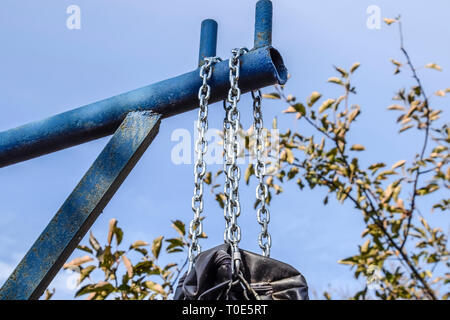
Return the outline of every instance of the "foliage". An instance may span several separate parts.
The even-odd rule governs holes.
[[[358,246],[358,253],[342,260],[338,263],[349,265],[353,270],[355,278],[366,278],[366,287],[352,295],[354,299],[378,298],[385,299],[449,299],[448,286],[450,279],[447,243],[448,236],[439,228],[430,226],[426,219],[426,215],[419,210],[418,203],[431,194],[437,197],[438,191],[448,190],[450,186],[450,173],[448,149],[450,141],[450,129],[447,124],[440,125],[438,120],[443,111],[433,108],[404,46],[400,18],[385,22],[389,24],[398,24],[401,38],[401,51],[406,62],[391,60],[395,68],[394,74],[409,70],[412,74],[414,83],[409,89],[400,88],[394,98],[395,103],[387,108],[400,114],[397,119],[400,135],[409,130],[415,130],[423,136],[414,159],[401,159],[391,164],[375,162],[363,167],[358,156],[367,149],[360,141],[351,142],[349,136],[353,125],[361,114],[362,108],[358,105],[350,105],[350,97],[357,93],[351,79],[361,64],[355,63],[347,70],[335,66],[337,75],[327,79],[330,84],[340,86],[343,95],[326,99],[320,92],[313,92],[306,101],[300,102],[292,95],[286,94],[284,86],[276,86],[276,92],[265,94],[265,98],[280,100],[288,106],[283,112],[307,123],[315,131],[313,136],[290,130],[280,134],[279,161],[276,166],[268,169],[276,173],[266,179],[270,192],[267,202],[271,203],[272,195],[283,192],[282,185],[295,181],[298,189],[322,187],[328,191],[323,201],[325,206],[333,195],[341,204],[349,202],[362,214],[366,227],[362,234],[363,243]],[[440,197],[429,210],[449,213],[450,199]],[[379,270],[376,286],[371,297],[368,293],[368,288],[373,283],[375,270]],[[247,183],[255,173],[251,163],[244,174]],[[215,190],[217,202],[223,207],[224,194]],[[245,149],[252,153],[252,142],[246,136]],[[435,63],[424,66],[439,71],[443,69]],[[443,97],[450,89],[436,91],[436,95]],[[327,292],[323,295],[328,299],[331,295]],[[222,175],[220,170],[215,176]]]
[[[180,274],[184,269],[186,262],[180,266],[176,263],[170,263],[164,266],[160,265],[158,260],[163,250],[170,255],[179,252],[185,253],[188,242],[184,223],[178,220],[173,221],[172,227],[177,231],[178,237],[166,239],[162,236],[155,238],[152,244],[139,240],[130,245],[127,250],[120,249],[124,233],[117,225],[117,219],[111,219],[109,223],[109,231],[107,237],[107,242],[103,247],[91,232],[88,246],[78,246],[78,249],[88,254],[77,258],[65,264],[63,268],[79,272],[78,285],[85,284],[75,293],[75,297],[87,295],[87,300],[103,300],[109,298],[124,300],[141,300],[146,299],[157,300],[167,300],[174,291],[174,287]],[[103,281],[93,281],[92,274],[95,270],[103,272]],[[140,255],[140,260],[136,263],[132,263],[131,255]],[[48,290],[47,297],[51,299],[51,294]],[[83,283],[89,280],[88,284]]]
[[[339,203],[351,203],[357,212],[361,213],[365,226],[357,251],[353,256],[342,259],[339,263],[350,266],[356,279],[365,278],[366,285],[359,291],[351,295],[353,299],[449,299],[450,265],[447,244],[448,236],[440,228],[431,226],[426,219],[433,210],[437,214],[448,214],[450,207],[450,199],[443,196],[450,186],[449,148],[450,130],[448,124],[439,122],[442,111],[432,106],[416,70],[404,46],[400,18],[385,19],[386,24],[400,27],[400,48],[404,62],[392,59],[395,75],[410,71],[414,84],[398,90],[388,110],[399,113],[396,120],[399,126],[399,135],[414,131],[421,137],[417,147],[417,154],[411,159],[400,159],[393,163],[375,162],[364,165],[359,157],[364,152],[369,152],[361,141],[351,141],[350,134],[363,109],[358,105],[350,103],[350,98],[357,93],[351,78],[361,65],[355,62],[348,70],[335,66],[336,75],[328,79],[329,83],[343,89],[340,96],[327,98],[316,90],[302,103],[292,94],[286,94],[284,86],[276,86],[276,92],[264,95],[265,98],[278,100],[287,106],[283,113],[305,122],[315,134],[309,135],[291,130],[281,133],[279,145],[274,147],[268,143],[267,148],[276,148],[279,158],[275,165],[268,161],[270,175],[265,179],[269,187],[268,205],[274,196],[283,192],[283,185],[294,183],[298,190],[324,188],[327,192],[322,204],[327,205],[333,196]],[[173,287],[184,265],[180,267],[175,263],[160,267],[157,260],[164,246],[167,253],[185,252],[188,242],[182,221],[174,221],[173,226],[180,236],[165,240],[162,236],[153,240],[150,251],[146,242],[137,241],[125,251],[118,248],[122,241],[123,233],[117,226],[117,221],[112,218],[106,244],[103,248],[91,233],[89,241],[90,245],[78,247],[89,254],[65,264],[64,268],[74,270],[80,274],[79,283],[91,280],[77,291],[76,296],[88,295],[88,299],[167,299],[173,291]],[[224,171],[206,174],[205,182],[210,185],[220,206],[224,206],[225,196],[216,180]],[[251,130],[239,132],[246,143],[241,155],[253,152],[254,143]],[[92,282],[91,275],[94,270],[102,270],[105,280],[98,282]],[[251,163],[246,170],[244,178],[247,184],[256,173]],[[139,253],[143,258],[134,265],[128,257],[130,252]],[[436,90],[435,97],[444,97],[450,92],[450,88]],[[434,202],[432,206],[422,213],[426,197]],[[435,63],[428,63],[425,68],[441,71],[441,67]],[[372,284],[377,270],[377,285],[372,287],[372,294],[368,289]],[[119,277],[118,272],[120,264],[124,266],[124,274]],[[328,291],[322,295],[327,299],[333,298]],[[112,249],[112,239],[116,239],[116,249]],[[275,118],[272,126],[277,129],[277,123]],[[51,297],[52,292],[48,291],[46,296]]]

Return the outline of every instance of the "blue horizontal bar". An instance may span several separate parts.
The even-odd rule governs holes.
[[[160,115],[144,111],[129,113],[109,142],[79,183],[5,283],[0,290],[0,300],[16,300],[39,299],[39,298],[102,211],[150,144],[158,132],[160,121]]]
[[[167,117],[191,110],[198,107],[198,91],[201,84],[198,69],[191,72],[104,100],[97,102],[10,130],[0,133],[0,167],[6,166],[109,135],[113,133],[130,111],[150,110]],[[284,84],[287,79],[287,70],[284,65],[281,55],[273,47],[264,47],[250,52],[242,56],[240,78],[239,85],[243,93],[276,84]],[[226,99],[229,88],[229,69],[228,60],[216,64],[210,83],[212,88],[211,103]]]

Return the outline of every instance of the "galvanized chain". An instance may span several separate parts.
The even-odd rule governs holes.
[[[225,229],[224,236],[224,241],[231,245],[233,253],[233,272],[240,269],[240,262],[241,260],[238,245],[241,239],[241,229],[237,222],[241,210],[239,196],[239,182],[241,174],[237,161],[240,150],[238,135],[240,127],[240,114],[237,108],[238,102],[240,101],[241,91],[238,84],[240,73],[240,56],[249,50],[243,48],[232,50],[232,56],[229,61],[229,67],[230,71],[229,76],[230,84],[230,88],[227,99],[224,103],[224,107],[226,114],[224,121],[224,172],[225,176],[224,193],[226,198],[224,206]]]
[[[266,200],[268,196],[268,188],[264,181],[266,170],[265,163],[263,159],[264,151],[263,123],[261,106],[262,98],[260,90],[256,91],[252,91],[253,105],[253,113],[254,121],[253,125],[255,140],[254,147],[255,163],[254,167],[255,175],[258,180],[258,184],[256,188],[256,199],[258,200],[257,215],[257,220],[261,227],[261,231],[258,237],[258,243],[262,251],[263,256],[270,257],[271,241],[271,236],[268,230],[268,225],[270,221],[270,212],[266,205]]]
[[[188,254],[189,266],[188,271],[192,269],[196,257],[201,251],[201,247],[197,239],[203,234],[203,227],[201,219],[201,214],[203,211],[203,189],[204,177],[206,173],[206,163],[203,157],[207,150],[207,142],[205,136],[208,129],[208,122],[207,118],[208,114],[208,101],[211,95],[211,88],[208,84],[207,81],[211,78],[213,70],[213,64],[221,60],[216,57],[210,57],[205,59],[205,63],[200,67],[200,76],[202,79],[202,84],[198,92],[199,104],[198,119],[197,124],[198,138],[195,144],[195,150],[197,157],[194,167],[194,193],[192,199],[192,208],[194,215],[189,227],[189,234],[191,238],[191,243],[189,247]]]

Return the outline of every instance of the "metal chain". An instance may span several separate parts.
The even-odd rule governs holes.
[[[226,198],[224,206],[225,229],[224,236],[224,241],[231,245],[233,253],[233,272],[240,269],[240,262],[241,260],[238,245],[241,239],[241,229],[236,220],[240,215],[241,210],[239,196],[239,182],[241,174],[237,161],[240,150],[238,135],[240,127],[240,114],[237,105],[240,100],[241,92],[238,84],[240,73],[240,56],[249,50],[242,48],[232,50],[232,56],[229,61],[229,67],[230,71],[229,76],[230,84],[230,88],[227,99],[224,103],[224,107],[226,114],[224,121],[224,168],[223,166],[225,176],[224,193]]]
[[[257,220],[261,227],[261,231],[258,237],[258,243],[262,251],[263,256],[270,257],[271,241],[271,236],[268,230],[268,225],[270,221],[270,212],[266,205],[266,200],[268,196],[268,188],[264,181],[266,170],[265,163],[263,159],[264,147],[264,140],[262,135],[263,127],[263,121],[261,107],[262,98],[260,90],[252,91],[254,124],[253,124],[255,140],[254,149],[255,161],[255,176],[259,181],[256,190],[256,199],[259,200],[257,211]]]
[[[198,238],[203,234],[203,227],[201,219],[201,214],[203,211],[203,189],[204,177],[206,173],[206,163],[203,158],[207,150],[207,142],[205,138],[205,135],[208,129],[208,123],[207,119],[208,113],[208,101],[211,95],[211,88],[208,84],[207,81],[211,78],[213,70],[213,64],[221,60],[216,57],[207,57],[200,69],[200,76],[202,79],[202,84],[198,92],[199,104],[198,119],[197,124],[198,138],[195,144],[195,152],[197,156],[196,162],[194,166],[194,191],[192,199],[192,208],[194,215],[189,227],[189,234],[191,238],[191,243],[189,247],[188,254],[189,265],[188,272],[192,269],[196,257],[201,251],[201,247],[198,242]]]

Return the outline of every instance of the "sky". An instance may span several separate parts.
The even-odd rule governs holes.
[[[232,48],[252,45],[255,1],[245,0],[138,1],[134,0],[62,0],[58,1],[4,0],[0,6],[0,38],[2,42],[0,53],[0,131],[5,130],[193,70],[197,64],[200,22],[211,17],[219,23],[218,55],[227,59]],[[347,68],[357,61],[362,64],[354,78],[358,93],[351,102],[361,105],[363,111],[351,136],[352,142],[365,144],[367,151],[360,156],[364,164],[377,159],[390,163],[413,157],[419,136],[412,134],[396,135],[395,116],[386,110],[396,90],[405,85],[413,85],[409,74],[394,75],[390,58],[400,60],[398,29],[382,24],[380,29],[369,29],[367,8],[372,5],[380,7],[382,17],[394,17],[401,14],[404,27],[405,45],[417,67],[435,61],[444,68],[442,72],[418,68],[426,89],[431,93],[450,86],[450,29],[448,25],[449,0],[420,1],[332,0],[308,1],[274,0],[273,44],[281,53],[291,76],[285,90],[303,100],[314,90],[332,97],[340,93],[325,80],[335,75],[333,64]],[[272,257],[291,264],[305,275],[311,290],[320,293],[330,287],[344,295],[360,287],[347,266],[337,264],[338,260],[356,253],[363,226],[361,215],[349,205],[341,205],[332,200],[326,208],[322,204],[325,190],[298,191],[293,184],[272,201],[270,231],[273,238]],[[0,169],[0,284],[2,284],[56,212],[108,141],[105,138]],[[159,134],[93,226],[92,231],[104,243],[110,218],[116,218],[125,232],[124,244],[140,239],[148,241],[160,235],[175,236],[170,220],[190,221],[193,180],[191,165],[176,165],[171,160],[171,150],[178,143],[170,140],[174,130],[182,128],[192,131],[197,112],[192,111],[163,120]],[[240,220],[243,231],[242,248],[258,252],[257,238],[258,226],[253,208],[255,184],[248,187],[241,184],[242,213]],[[208,192],[205,201],[205,230],[210,237],[201,243],[204,249],[222,243],[224,215]],[[262,105],[267,125],[277,115],[281,131],[291,128],[308,133],[306,124],[280,112],[286,107],[278,102],[265,100]],[[56,292],[55,299],[73,298],[73,275],[62,270],[50,285]],[[81,30],[71,30],[66,27],[67,9],[72,4],[81,8]],[[243,127],[251,125],[251,102],[247,94],[240,103]],[[220,103],[210,107],[210,127],[221,128],[223,111]],[[432,101],[443,107],[449,100],[435,97]],[[446,227],[450,221],[431,217]]]

